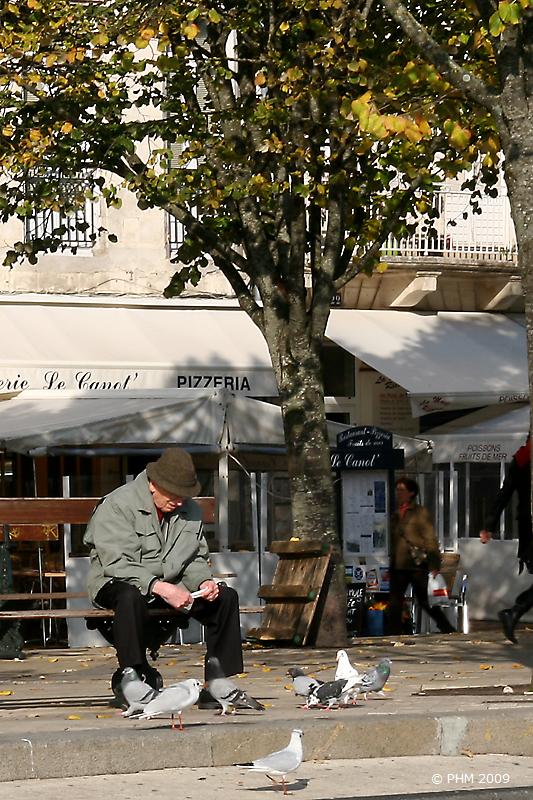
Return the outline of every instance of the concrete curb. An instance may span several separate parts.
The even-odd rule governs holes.
[[[188,724],[184,733],[172,731],[167,720],[150,723],[150,727],[119,732],[102,730],[47,733],[15,737],[4,734],[0,736],[1,761],[0,782],[19,780],[129,773],[165,768],[226,766],[248,761],[286,745],[292,728],[301,727],[305,734],[304,744],[305,760],[371,758],[421,755],[502,754],[533,756],[533,715],[524,708],[488,713],[482,711],[463,716],[452,714],[433,715],[415,714],[392,715],[386,713],[357,718],[342,717],[343,712],[332,712],[331,719],[304,720],[300,717],[257,724],[244,722],[238,725]]]

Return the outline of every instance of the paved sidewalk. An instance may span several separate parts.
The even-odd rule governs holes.
[[[110,677],[117,664],[112,648],[73,650],[30,650],[22,661],[0,661],[0,781],[123,773],[178,767],[217,767],[247,761],[285,745],[294,726],[303,728],[306,760],[475,755],[488,752],[533,757],[533,694],[523,693],[530,685],[533,662],[533,631],[519,630],[520,644],[515,647],[504,640],[498,627],[465,636],[461,634],[358,639],[347,649],[351,660],[359,669],[370,667],[386,656],[392,658],[392,672],[385,698],[372,697],[352,708],[328,711],[300,709],[285,670],[296,663],[325,680],[334,677],[336,650],[245,647],[245,673],[236,680],[266,705],[266,712],[243,711],[230,718],[194,708],[183,714],[186,730],[181,734],[170,729],[169,720],[158,718],[148,721],[125,719],[110,704]],[[158,664],[166,684],[188,677],[203,678],[203,645],[164,646]]]

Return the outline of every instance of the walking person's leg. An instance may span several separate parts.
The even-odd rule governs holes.
[[[498,612],[498,616],[502,624],[505,636],[511,642],[516,644],[518,640],[515,635],[515,627],[521,617],[533,607],[533,584],[529,588],[519,594],[516,598],[514,604],[511,608],[502,610]]]
[[[412,579],[413,591],[418,602],[421,608],[429,614],[436,623],[440,631],[444,633],[451,633],[456,632],[455,627],[451,624],[443,610],[438,606],[430,606],[427,593],[428,579],[428,573],[424,570],[412,570]]]
[[[389,635],[400,635],[402,632],[402,617],[403,613],[405,592],[410,582],[410,571],[404,570],[390,569],[390,583],[388,615],[387,627]]]

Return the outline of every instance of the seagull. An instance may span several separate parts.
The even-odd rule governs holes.
[[[221,667],[218,657],[208,657],[206,664],[206,675],[208,691],[222,706],[221,715],[225,715],[228,708],[231,708],[230,714],[235,714],[238,708],[247,708],[261,711],[265,710],[265,706],[243,690],[237,686],[235,682],[226,677]]]
[[[174,731],[176,727],[174,720],[174,715],[177,714],[179,718],[179,730],[183,732],[182,712],[187,708],[195,704],[198,700],[202,683],[196,679],[188,679],[181,682],[171,685],[164,689],[153,699],[146,705],[143,712],[138,718],[141,719],[150,719],[155,716],[162,714],[171,714],[172,728]]]
[[[237,764],[236,766],[244,767],[251,770],[265,773],[266,777],[274,783],[282,786],[284,795],[288,794],[287,790],[286,779],[287,774],[298,769],[303,759],[303,751],[302,742],[303,730],[293,728],[288,746],[281,750],[272,753],[264,757],[257,759],[252,762],[243,764]],[[281,777],[281,781],[277,781],[273,776],[277,776]]]
[[[318,679],[305,675],[302,669],[298,667],[292,667],[288,670],[287,674],[291,676],[293,683],[293,688],[295,695],[303,697],[306,699],[306,709],[308,706],[310,693],[324,683]]]
[[[327,710],[330,710],[334,704],[338,704],[347,684],[346,679],[340,679],[324,683],[311,691],[309,696],[308,705],[310,706],[327,704]]]
[[[129,707],[121,713],[125,717],[129,717],[137,713],[144,711],[145,706],[152,700],[159,695],[159,691],[155,689],[147,683],[141,679],[136,671],[133,667],[125,667],[123,671],[120,685],[123,696]]]
[[[363,693],[366,701],[366,695],[373,692],[382,694],[382,690],[390,675],[391,667],[391,660],[386,658],[379,662],[379,664],[374,668],[364,672],[361,677],[360,691]]]

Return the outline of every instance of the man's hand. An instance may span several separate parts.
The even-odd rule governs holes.
[[[490,531],[486,530],[481,530],[479,536],[481,543],[486,544],[492,538],[492,534]]]
[[[209,579],[201,583],[199,588],[203,591],[203,599],[210,601],[214,601],[219,595],[219,587],[215,580]]]
[[[176,585],[165,581],[157,580],[152,584],[151,593],[160,597],[170,606],[178,610],[192,605],[193,599],[190,592],[182,585]]]

